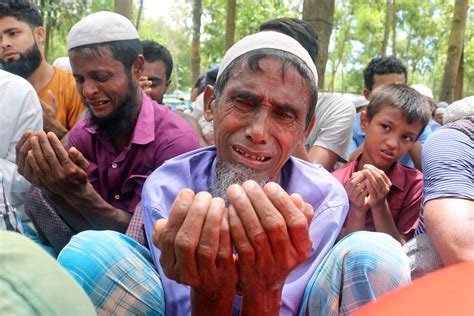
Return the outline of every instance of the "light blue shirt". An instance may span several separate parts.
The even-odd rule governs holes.
[[[304,201],[312,205],[314,209],[314,215],[310,228],[310,233],[313,244],[312,252],[308,259],[296,268],[288,275],[283,289],[281,310],[280,315],[293,315],[297,313],[305,288],[312,275],[324,257],[333,246],[346,217],[348,210],[348,199],[345,191],[341,184],[320,165],[312,165],[296,158],[291,157],[282,168],[279,183],[289,194],[299,193]],[[159,264],[160,252],[153,244],[152,239],[154,224],[159,218],[168,218],[172,204],[179,191],[184,188],[188,188],[196,192],[205,191],[209,192],[215,180],[216,147],[207,147],[184,154],[168,161],[149,176],[145,183],[142,193],[142,206],[146,235],[155,265],[161,277],[165,293],[166,315],[191,315],[190,288],[167,278]],[[233,314],[239,315],[240,297],[235,297]]]

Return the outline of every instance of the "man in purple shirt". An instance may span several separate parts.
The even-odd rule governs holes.
[[[76,24],[70,31],[67,44],[71,63],[78,90],[89,112],[69,133],[69,149],[65,150],[57,138],[51,133],[26,133],[17,145],[17,159],[19,171],[38,188],[30,193],[28,211],[41,237],[45,239],[59,252],[74,233],[89,229],[125,231],[136,206],[140,200],[142,187],[146,177],[166,160],[199,147],[197,136],[179,116],[151,100],[138,86],[137,81],[143,70],[144,63],[137,31],[129,20],[117,14],[106,12],[101,12]],[[94,31],[94,24],[99,20],[107,33]]]
[[[142,210],[149,249],[118,232],[84,232],[74,237],[57,259],[76,279],[89,295],[99,313],[132,313],[148,315],[187,315],[191,314],[214,315],[293,315],[305,311],[305,304],[314,301],[306,292],[318,270],[331,271],[333,263],[321,264],[333,245],[347,214],[348,200],[343,188],[325,169],[290,156],[297,145],[302,145],[314,122],[313,114],[317,98],[317,71],[307,51],[291,37],[277,32],[262,32],[243,38],[228,50],[223,58],[215,87],[208,86],[204,93],[205,117],[214,122],[215,147],[205,148],[171,159],[155,171],[146,181],[142,195]],[[346,302],[340,283],[323,288],[330,293],[335,287],[344,307]],[[359,280],[360,296],[367,297],[366,292],[368,280]],[[349,237],[343,245],[369,240]],[[393,261],[383,260],[384,266],[392,267]],[[389,238],[377,236],[371,239],[379,241]],[[371,261],[371,269],[381,266]],[[383,276],[392,271],[381,269]],[[394,247],[388,242],[386,251]]]

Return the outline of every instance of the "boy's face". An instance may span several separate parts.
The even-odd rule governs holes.
[[[387,171],[393,163],[399,160],[410,148],[416,141],[422,129],[422,123],[418,121],[409,124],[402,110],[387,105],[382,107],[379,112],[375,114],[373,118],[369,121],[365,112],[361,112],[360,122],[361,128],[366,134],[363,156],[361,162],[364,164],[371,164],[382,170]]]

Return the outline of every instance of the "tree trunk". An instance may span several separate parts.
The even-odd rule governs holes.
[[[454,91],[454,100],[459,100],[463,98],[463,91],[464,85],[463,87],[464,79],[464,46],[463,44],[460,60],[459,66],[457,74],[456,83]]]
[[[133,2],[133,0],[114,0],[114,12],[122,15],[129,19],[131,18],[131,14]]]
[[[137,20],[135,25],[137,30],[138,31],[140,23],[142,13],[143,9],[143,0],[140,0],[138,12],[137,16]]]
[[[380,52],[381,57],[386,57],[386,54],[388,43],[390,32],[390,30],[392,26],[392,22],[393,16],[392,17],[393,12],[392,7],[392,0],[387,0],[386,3],[386,17],[384,25],[384,35]]]
[[[396,34],[397,18],[396,11],[397,13],[396,4],[396,0],[393,0],[392,5],[392,54],[395,58],[397,54],[396,45]]]
[[[440,92],[440,100],[450,103],[454,101],[454,95],[456,80],[460,63],[465,31],[468,6],[468,0],[456,0],[455,4],[451,30],[448,43],[448,50]]]
[[[333,26],[333,21],[335,5],[335,0],[304,0],[303,7],[303,19],[309,22],[314,27],[319,39],[319,51],[317,56],[316,65],[318,76],[318,85],[319,89],[324,89],[324,77],[328,55],[328,49]]]
[[[227,16],[226,23],[225,44],[225,51],[227,51],[234,43],[235,34],[236,16],[236,0],[227,0]]]
[[[202,4],[202,0],[193,0],[193,20],[192,33],[191,56],[191,60],[192,80],[193,84],[195,82],[200,73],[200,30],[201,26]]]

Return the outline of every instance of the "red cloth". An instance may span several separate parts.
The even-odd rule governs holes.
[[[474,315],[474,262],[465,262],[452,266],[448,267],[426,275],[410,284],[382,297],[376,302],[371,303],[359,309],[351,315],[354,316],[377,316],[381,315],[388,316],[392,315],[396,316],[409,315],[454,315],[458,316],[467,315]]]
[[[422,198],[423,183],[422,180],[422,173],[416,169],[405,166],[399,163],[395,163],[389,170],[387,175],[392,183],[391,189],[387,196],[387,200],[392,216],[400,234],[404,235],[417,228],[419,220],[419,215]],[[353,161],[344,165],[332,173],[345,187],[353,172],[357,171],[358,158]],[[368,212],[366,222],[366,230],[375,231],[374,223],[370,212]]]

